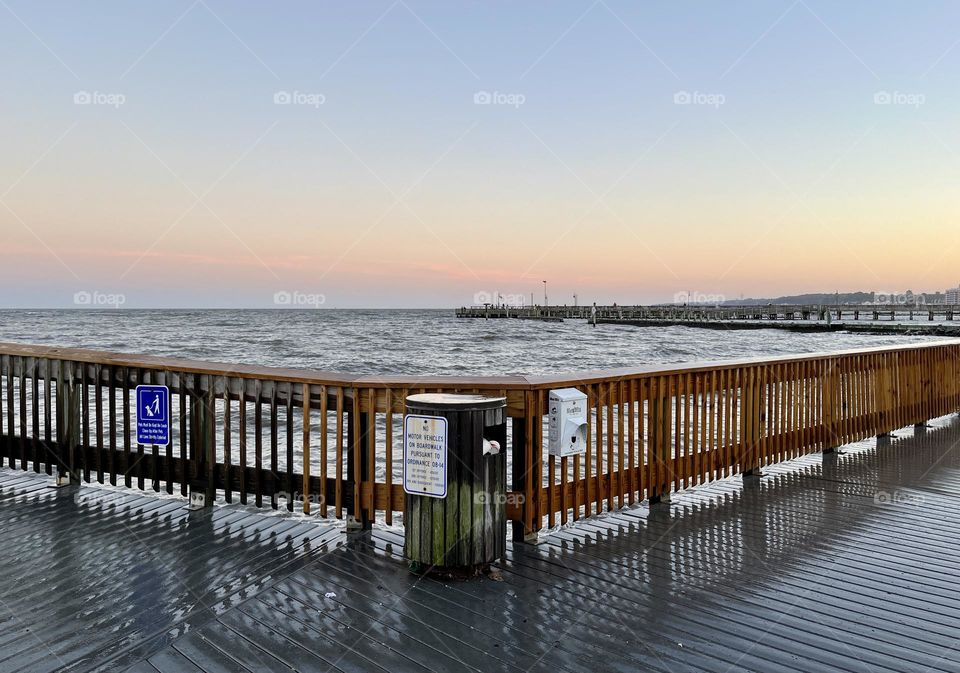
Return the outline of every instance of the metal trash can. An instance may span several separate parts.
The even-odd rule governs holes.
[[[467,394],[418,394],[407,397],[404,427],[403,484],[406,496],[404,553],[414,571],[471,575],[484,571],[490,563],[504,555],[506,539],[506,398]]]

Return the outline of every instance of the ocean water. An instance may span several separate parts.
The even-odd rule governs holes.
[[[592,326],[579,319],[556,323],[520,320],[457,319],[451,310],[319,310],[0,310],[0,341],[87,348],[245,364],[295,367],[365,374],[437,375],[547,374],[609,368],[826,351],[935,340],[929,337],[834,333],[804,334],[772,329],[731,331],[682,327],[643,328],[612,325]]]

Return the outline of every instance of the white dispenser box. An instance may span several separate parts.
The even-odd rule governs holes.
[[[574,387],[549,391],[549,455],[563,457],[584,454],[587,449],[587,395]]]

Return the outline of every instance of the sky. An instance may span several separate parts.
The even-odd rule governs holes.
[[[495,300],[542,303],[545,280],[549,303],[653,303],[688,295],[731,299],[824,291],[936,291],[960,282],[957,173],[960,168],[960,3],[797,0],[751,2],[489,1],[228,2],[224,0],[77,2],[0,0],[0,307],[453,307]]]

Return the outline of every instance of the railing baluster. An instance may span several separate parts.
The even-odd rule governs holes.
[[[7,461],[10,468],[14,469],[16,466],[14,447],[14,440],[17,435],[15,419],[14,373],[15,358],[5,354],[4,361],[6,380],[6,400],[7,434],[8,438],[7,447]]]
[[[311,389],[309,384],[305,383],[302,386],[302,429],[303,433],[302,446],[302,483],[303,513],[307,515],[311,514],[310,499],[311,495],[310,482],[311,471],[310,436],[311,421],[310,417],[311,407]]]
[[[145,456],[145,446],[137,441],[136,447],[137,453],[137,457],[133,467],[136,467],[137,483],[137,488],[144,491],[145,485],[145,478],[146,464],[144,460]],[[132,370],[137,372],[137,378],[135,383],[144,383],[142,371],[138,370]],[[129,410],[129,400],[126,406],[128,419],[130,415]],[[135,398],[135,390],[134,392],[134,404],[136,409],[137,402]],[[130,391],[128,386],[127,392],[128,396]],[[139,414],[139,408],[136,413]]]
[[[26,382],[26,358],[18,358],[19,370],[18,386],[20,419],[20,444],[21,470],[28,470],[27,445],[29,438],[29,434],[27,422],[27,405]]]
[[[684,393],[683,442],[684,451],[683,468],[683,483],[685,488],[690,487],[693,482],[693,476],[694,472],[693,463],[693,456],[691,442],[691,424],[694,419],[692,407],[694,398],[694,393],[691,373],[688,372],[683,378]]]
[[[625,384],[621,379],[617,384],[617,397],[616,404],[617,426],[618,435],[617,442],[618,453],[617,458],[617,507],[621,509],[624,505],[626,492],[626,483],[625,478],[627,473],[627,469],[625,463],[625,445],[626,441],[625,430]]]
[[[348,509],[348,516],[352,516],[357,524],[362,527],[363,511],[364,507],[361,498],[361,485],[362,481],[361,460],[362,432],[360,426],[360,389],[354,388],[351,392],[351,409],[347,425],[348,439],[348,450],[347,478],[351,485],[351,503]]]
[[[33,469],[35,473],[40,473],[41,441],[40,427],[39,384],[39,360],[35,358],[31,358],[31,412],[32,432],[31,437]]]
[[[366,447],[362,449],[365,453],[362,472],[364,484],[361,489],[367,489],[365,500],[365,521],[373,521],[375,517],[376,452],[376,389],[370,388],[367,392],[367,408],[365,428],[367,434],[366,439]]]
[[[591,516],[592,504],[593,500],[591,496],[594,484],[592,476],[594,463],[592,458],[595,444],[593,433],[595,425],[593,418],[593,407],[595,395],[593,385],[586,385],[587,400],[586,407],[586,415],[587,427],[586,431],[587,439],[587,449],[585,453],[584,482],[584,516],[588,517]]]
[[[254,475],[255,505],[262,508],[263,490],[263,432],[262,409],[262,383],[258,378],[255,382],[254,389],[255,400],[254,405],[255,417],[255,452]]]
[[[150,470],[151,482],[151,487],[154,492],[160,492],[162,471],[161,473],[160,447],[156,444],[151,444],[150,448],[151,454],[150,458],[151,466]],[[150,383],[169,387],[169,382],[166,376],[166,372],[160,372],[152,373]],[[138,379],[141,383],[145,381],[143,370],[140,370],[140,375]],[[168,399],[168,421],[170,418],[170,405]],[[167,438],[172,441],[172,437]],[[143,487],[141,482],[141,489]]]
[[[52,395],[51,393],[53,385],[52,364],[51,360],[45,358],[42,360],[43,378],[43,400],[44,438],[42,443],[43,449],[41,456],[45,466],[46,474],[52,475],[52,468],[55,457],[52,446],[53,437],[52,420]],[[56,437],[58,443],[61,437]]]
[[[269,478],[271,501],[271,506],[274,510],[279,508],[278,497],[278,492],[280,488],[278,471],[279,473],[278,418],[278,407],[277,382],[271,383],[270,407],[270,480]]]
[[[343,464],[345,451],[344,442],[344,426],[343,422],[344,406],[344,392],[342,386],[337,386],[336,409],[336,442],[335,469],[336,473],[335,486],[335,515],[337,519],[342,518],[343,504]]]
[[[189,449],[188,410],[188,399],[190,395],[187,384],[187,375],[181,372],[177,374],[179,394],[180,442],[179,450],[180,484],[181,495],[186,496],[188,493],[189,483],[194,471],[193,463]]]
[[[293,512],[293,502],[296,498],[297,485],[293,482],[293,430],[294,426],[293,407],[293,383],[287,383],[284,387],[287,397],[286,413],[287,427],[287,457],[286,461],[287,467],[284,489],[287,493],[287,512]]]
[[[285,412],[286,428],[286,455],[285,460],[286,466],[284,483],[284,489],[287,494],[287,511],[294,512],[294,506],[295,494],[297,489],[293,479],[294,469],[294,413],[293,394],[294,392],[292,384],[288,382],[284,387],[286,398]]]
[[[239,383],[238,418],[239,422],[239,470],[238,481],[239,499],[242,504],[247,504],[247,494],[248,490],[247,477],[248,460],[247,445],[247,427],[246,380],[240,378]]]
[[[117,426],[116,391],[115,368],[111,366],[107,368],[109,377],[109,383],[108,387],[109,397],[109,412],[108,425],[109,435],[108,470],[109,480],[110,484],[115,486],[117,482],[116,478],[117,472],[116,467],[115,456],[117,453]]]
[[[534,508],[535,531],[541,530],[543,518],[543,455],[546,439],[544,428],[544,419],[548,413],[546,391],[541,389],[535,393],[536,419],[533,450],[534,454],[534,473],[536,477],[534,481],[534,498],[533,502]]]
[[[328,486],[327,482],[328,474],[328,439],[327,435],[328,431],[328,387],[323,384],[320,388],[320,481],[321,488],[320,497],[320,515],[327,518],[328,490]]]
[[[122,415],[123,431],[123,441],[124,445],[122,466],[124,478],[124,484],[128,489],[131,485],[131,469],[134,467],[131,459],[131,430],[129,372],[129,368],[123,367],[119,369],[122,379],[122,391],[123,411]]]
[[[388,387],[385,390],[385,477],[387,497],[387,505],[385,508],[385,523],[391,526],[393,519],[393,476],[392,472],[393,468],[393,417],[392,410],[393,402],[392,389]],[[503,450],[507,450],[504,445]]]
[[[233,502],[233,477],[232,470],[233,466],[232,451],[232,424],[231,379],[227,377],[220,377],[224,389],[223,408],[223,477],[225,502],[229,503]]]
[[[631,505],[636,501],[637,483],[637,471],[636,467],[637,453],[637,432],[636,428],[637,416],[637,383],[636,378],[626,382],[627,399],[627,503]]]

